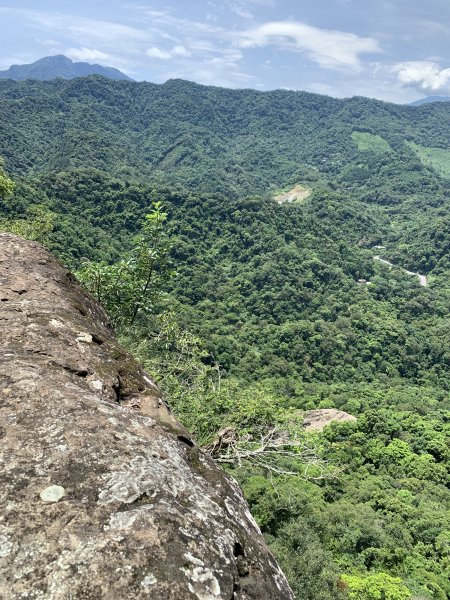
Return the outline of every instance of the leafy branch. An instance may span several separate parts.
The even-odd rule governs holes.
[[[130,253],[117,263],[110,265],[105,262],[96,263],[89,261],[84,262],[81,269],[76,272],[78,279],[96,298],[108,313],[115,326],[119,329],[132,326],[140,314],[155,312],[155,308],[161,297],[165,282],[172,274],[170,258],[170,245],[163,225],[168,215],[163,212],[161,202],[154,202],[150,213],[146,215],[140,234],[135,239],[134,246]]]

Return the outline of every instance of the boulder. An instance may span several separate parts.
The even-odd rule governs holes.
[[[10,234],[0,234],[0,595],[1,599],[54,600],[144,599],[161,600],[262,600],[293,599],[292,593],[250,513],[237,484],[200,450],[187,431],[175,420],[151,378],[116,342],[104,312],[66,269],[39,245]]]

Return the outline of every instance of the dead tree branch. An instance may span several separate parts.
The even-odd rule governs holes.
[[[306,443],[302,436],[297,436],[277,427],[272,428],[257,438],[248,433],[240,434],[230,426],[219,431],[216,440],[204,449],[219,463],[236,465],[240,467],[245,462],[249,463],[275,474],[280,475],[301,476],[312,481],[324,479],[336,478],[341,470],[332,466],[318,455],[317,450]]]

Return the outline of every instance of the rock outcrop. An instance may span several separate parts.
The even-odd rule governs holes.
[[[284,600],[294,598],[284,576],[267,548],[236,483],[203,454],[165,406],[154,383],[114,340],[104,312],[51,255],[38,245],[10,234],[0,234],[0,595],[1,599],[56,600],[142,599],[163,600],[214,600],[227,599]]]

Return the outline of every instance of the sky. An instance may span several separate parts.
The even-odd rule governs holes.
[[[337,97],[366,96],[403,104],[430,95],[450,95],[450,0],[283,0],[144,0],[133,2],[114,0],[24,0],[0,1],[0,71],[14,64],[29,63],[47,55],[64,54],[73,60],[97,63],[118,68],[134,79],[162,83],[169,79],[180,78],[204,84],[235,88],[304,90]]]

